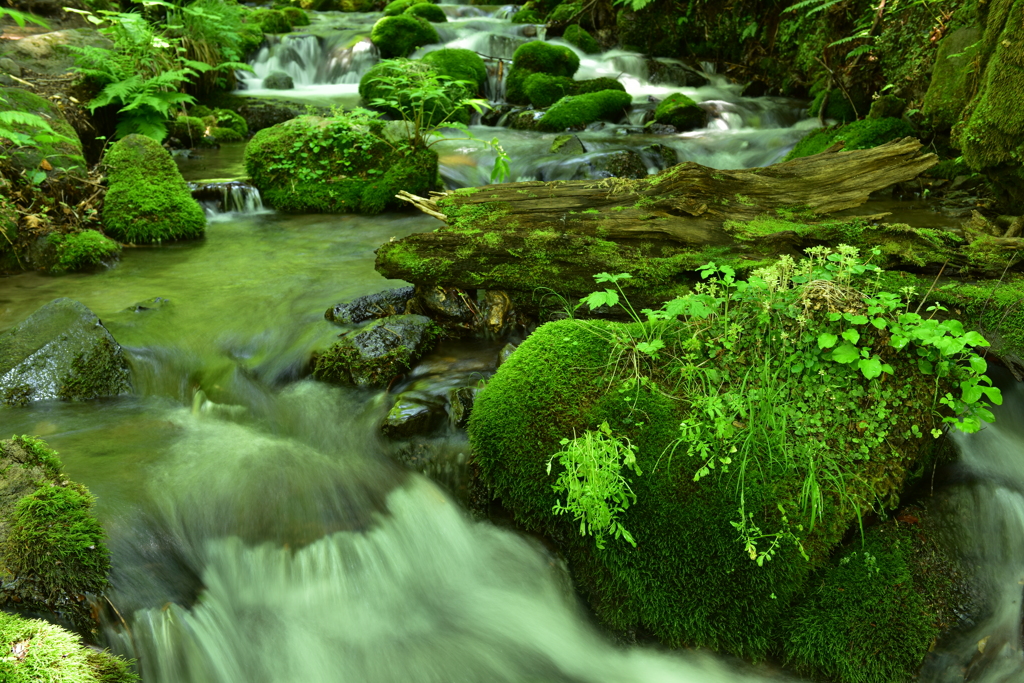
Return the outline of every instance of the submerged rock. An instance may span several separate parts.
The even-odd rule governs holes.
[[[95,315],[83,304],[67,298],[60,298],[42,307],[20,324],[0,335],[0,402],[15,405],[41,400],[83,400],[126,393],[131,390],[129,367],[121,348]]]
[[[466,428],[478,390],[476,387],[452,387],[448,392],[447,398],[448,402],[447,409],[449,421],[452,426],[458,428]]]
[[[559,135],[552,143],[550,150],[552,154],[571,155],[582,154],[586,152],[584,145],[578,136],[574,135]]]
[[[425,435],[432,431],[440,422],[443,415],[442,407],[436,398],[424,393],[412,391],[402,393],[398,396],[395,404],[385,418],[381,426],[381,430],[384,435],[393,438],[406,438],[416,435]]]
[[[289,90],[294,88],[294,83],[292,77],[286,73],[278,71],[270,74],[264,79],[263,84],[264,88],[280,90]]]
[[[329,349],[316,358],[313,373],[316,378],[325,381],[364,387],[385,385],[393,378],[408,371],[419,358],[433,347],[440,335],[440,330],[430,319],[420,315],[399,315],[373,321],[346,335]]]
[[[360,323],[370,319],[387,317],[404,313],[409,302],[413,298],[415,290],[414,286],[406,286],[360,297],[348,303],[339,303],[328,309],[325,313],[325,319],[340,324]]]

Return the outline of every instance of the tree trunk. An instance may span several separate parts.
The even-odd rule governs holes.
[[[816,217],[861,205],[872,192],[915,177],[938,162],[934,154],[922,154],[919,141],[907,137],[872,149],[843,152],[837,147],[820,154],[768,167],[734,171],[715,170],[692,163],[680,164],[644,180],[610,178],[599,181],[520,182],[432,194],[428,199],[404,193],[398,196],[447,224],[434,232],[417,234],[385,244],[377,251],[377,270],[386,276],[425,285],[526,291],[548,288],[570,297],[594,291],[593,275],[600,272],[631,272],[633,289],[656,298],[670,294],[692,279],[693,271],[709,261],[726,262],[747,270],[814,245],[846,243],[863,248],[880,247],[885,265],[926,269],[951,263],[959,267],[981,267],[976,261],[992,262],[991,271],[1001,270],[1007,262],[998,263],[999,254],[1019,248],[1021,240],[997,240],[984,234],[984,259],[969,249],[974,243],[953,232],[913,229],[906,226],[871,226],[865,220],[822,221]]]

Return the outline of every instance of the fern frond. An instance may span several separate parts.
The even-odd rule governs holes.
[[[42,117],[38,115],[26,112],[14,111],[2,111],[0,114],[0,124],[4,124],[8,126],[15,125],[20,125],[37,129],[49,132],[53,132],[53,130],[47,121]]]

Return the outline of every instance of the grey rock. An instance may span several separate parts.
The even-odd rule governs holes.
[[[497,364],[499,368],[512,354],[516,350],[517,346],[509,343],[500,349]]]
[[[585,157],[585,163],[580,166],[573,179],[597,179],[611,177],[640,179],[648,177],[647,168],[639,152],[628,150],[620,150],[618,151],[594,153]]]
[[[576,155],[585,153],[586,149],[577,135],[559,135],[552,143],[550,153],[564,155]]]
[[[391,438],[406,438],[416,435],[424,435],[432,431],[440,422],[443,415],[440,404],[430,396],[416,392],[404,392],[398,396],[395,404],[385,418],[381,426],[382,433]]]
[[[42,400],[81,400],[128,393],[131,389],[129,368],[121,348],[96,316],[83,304],[67,298],[59,298],[43,306],[22,323],[0,335],[0,402],[13,405]]]
[[[423,313],[443,323],[449,322],[466,323],[471,322],[475,317],[475,313],[469,303],[469,296],[462,289],[424,286],[416,286],[416,300]]]
[[[20,65],[12,59],[5,57],[0,59],[0,71],[7,74],[20,78],[22,75],[22,69]]]
[[[407,286],[360,297],[348,303],[339,303],[325,311],[325,319],[340,324],[360,323],[371,319],[385,317],[405,313],[407,305],[414,295],[415,287]]]
[[[294,84],[292,77],[283,72],[273,72],[266,77],[263,82],[263,87],[267,89],[283,90],[294,89]]]
[[[474,387],[454,387],[449,389],[447,398],[448,402],[447,409],[449,421],[452,426],[458,428],[465,428],[468,422],[478,389]]]
[[[663,124],[654,122],[646,127],[646,132],[656,135],[673,135],[679,132],[677,128],[669,124]],[[653,118],[653,110],[649,113]]]
[[[49,32],[26,37],[18,40],[2,41],[0,56],[12,59],[23,67],[39,73],[51,75],[65,73],[71,70],[75,64],[75,53],[70,48],[100,47],[109,49],[113,48],[113,43],[94,28],[78,28]]]
[[[676,150],[668,146],[656,143],[641,148],[639,152],[643,160],[648,167],[654,167],[659,171],[679,163],[678,154]]]
[[[429,318],[419,315],[397,315],[369,322],[344,337],[316,359],[313,376],[321,380],[364,387],[385,385],[393,378],[408,371],[434,344],[440,335],[440,330]]]

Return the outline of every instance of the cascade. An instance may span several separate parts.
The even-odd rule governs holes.
[[[211,217],[227,213],[254,214],[265,211],[259,190],[251,185],[240,181],[228,181],[230,182],[188,183],[194,198],[202,205],[208,217]]]

